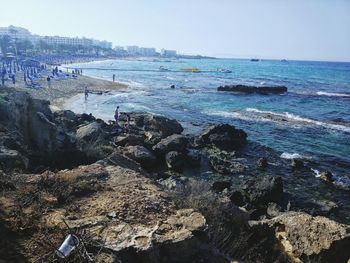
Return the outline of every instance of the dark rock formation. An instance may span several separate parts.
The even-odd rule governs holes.
[[[212,185],[212,190],[216,192],[221,192],[225,189],[229,189],[231,187],[232,183],[231,181],[215,181]]]
[[[231,150],[238,149],[245,145],[246,141],[247,135],[243,130],[237,129],[233,126],[228,124],[220,124],[211,126],[204,130],[202,134],[195,139],[195,143],[200,146],[215,146],[220,149],[227,150]]]
[[[168,167],[168,168],[172,169],[176,171],[182,171],[186,164],[186,157],[183,153],[175,151],[171,151],[167,153],[165,157],[166,163]]]
[[[167,118],[162,116],[158,116],[147,113],[133,113],[132,112],[131,117],[134,121],[135,125],[140,128],[142,128],[146,131],[156,132],[161,134],[162,138],[164,138],[173,134],[181,134],[183,130],[183,128],[180,123],[179,124],[176,120]]]
[[[291,166],[295,169],[299,169],[303,167],[304,166],[304,162],[300,159],[292,159],[291,162]]]
[[[139,163],[143,167],[147,169],[149,169],[155,166],[156,164],[157,159],[151,151],[150,151],[146,148],[142,146],[137,145],[135,146],[130,146],[126,147],[123,153],[127,156]]]
[[[216,89],[219,91],[225,91],[238,93],[253,94],[251,93],[266,94],[282,94],[287,92],[287,87],[283,86],[262,86],[262,87],[243,85],[229,85],[225,86],[221,86]]]
[[[263,158],[258,159],[257,163],[257,167],[260,168],[264,169],[268,167],[268,162],[267,158],[263,157]]]
[[[185,135],[174,134],[163,139],[157,144],[153,147],[153,150],[158,154],[163,155],[171,151],[183,152],[186,150],[188,143],[188,139]]]
[[[242,186],[241,185],[242,192],[245,197],[248,201],[250,203],[257,206],[269,204],[267,203],[272,202],[276,202],[276,203],[280,202],[283,195],[283,186],[282,177],[263,176],[265,177],[259,177],[254,179],[250,179],[244,182]]]
[[[209,150],[208,153],[208,158],[210,167],[217,172],[223,174],[237,174],[241,173],[245,171],[247,167],[244,163],[245,160],[240,158],[236,158],[235,152],[229,152],[217,150]]]

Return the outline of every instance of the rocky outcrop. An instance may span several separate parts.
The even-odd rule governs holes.
[[[123,154],[134,160],[139,163],[143,167],[147,169],[153,168],[156,164],[157,159],[155,155],[145,147],[137,145],[138,146],[129,146],[124,148],[123,150]]]
[[[163,139],[157,144],[153,147],[153,149],[157,154],[162,155],[166,154],[168,152],[172,151],[183,152],[186,150],[188,143],[188,139],[185,135],[174,134]]]
[[[280,202],[283,195],[283,183],[281,177],[265,176],[264,177],[260,177],[248,180],[243,183],[241,187],[241,190],[247,201],[252,204],[259,206],[268,204],[270,202]]]
[[[252,94],[254,93],[267,95],[268,94],[282,94],[287,92],[288,91],[287,87],[283,86],[260,86],[262,87],[243,85],[228,85],[224,86],[221,86],[216,89],[219,91],[224,91],[238,93]]]
[[[165,157],[167,167],[176,171],[181,171],[183,170],[185,166],[186,158],[184,154],[180,152],[175,151],[171,151],[167,153]]]
[[[214,146],[220,149],[227,150],[233,150],[238,149],[245,145],[247,140],[247,135],[242,129],[237,129],[233,126],[228,124],[221,124],[210,126],[203,131],[201,135],[200,135],[195,139],[195,143],[200,146]]]
[[[230,152],[222,151],[215,149],[211,149],[207,151],[207,154],[210,167],[217,172],[223,174],[230,174],[234,175],[239,174],[245,171],[246,169],[245,160],[236,156],[235,152]]]
[[[174,119],[170,119],[162,116],[154,115],[147,113],[134,113],[130,115],[132,116],[131,117],[134,121],[135,125],[140,128],[142,128],[146,131],[155,132],[160,134],[162,138],[164,138],[174,134],[181,134],[183,130],[183,128],[180,123],[179,123]]]
[[[93,122],[89,124],[81,127],[76,131],[76,136],[78,140],[83,141],[87,143],[90,143],[96,140],[102,134],[101,123],[95,122]]]
[[[206,226],[206,220],[201,214],[191,209],[184,209],[176,210],[174,206],[165,199],[162,192],[152,181],[135,170],[119,166],[120,160],[113,158],[114,165],[105,163],[82,166],[72,170],[61,171],[55,174],[43,175],[66,186],[59,192],[51,191],[54,199],[59,193],[59,203],[69,201],[70,206],[79,207],[79,211],[60,209],[52,209],[42,216],[40,225],[57,230],[66,228],[63,219],[71,229],[82,229],[87,233],[99,244],[103,244],[104,249],[111,251],[125,262],[191,262],[201,255],[200,251],[204,241],[201,237],[205,232]],[[40,176],[29,178],[30,184],[34,185],[40,182]]]
[[[249,222],[251,226],[266,226],[274,231],[276,239],[279,241],[283,249],[293,262],[335,262],[344,263],[348,262],[350,255],[349,246],[350,248],[350,231],[349,227],[335,222],[327,218],[318,216],[314,217],[302,212],[288,212],[269,220]]]

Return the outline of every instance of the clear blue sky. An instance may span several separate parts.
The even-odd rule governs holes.
[[[0,2],[0,26],[16,25],[28,28],[31,32],[42,35],[83,36],[112,41],[116,45],[136,45],[148,47],[175,49],[182,53],[211,55],[225,57],[247,57],[319,60],[350,61],[350,0],[54,0],[32,0],[28,1],[20,0],[9,0]]]

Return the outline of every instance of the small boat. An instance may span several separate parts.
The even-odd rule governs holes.
[[[217,72],[224,73],[232,73],[232,71],[228,69],[225,69],[219,68],[218,67]]]
[[[259,62],[260,60],[261,59],[253,58],[249,60],[252,62]]]
[[[282,59],[281,62],[287,62],[287,60],[286,59]]]
[[[181,68],[181,71],[192,72],[196,73],[201,72],[200,69],[196,68]]]
[[[159,71],[169,71],[169,69],[162,66],[160,66],[159,69]]]

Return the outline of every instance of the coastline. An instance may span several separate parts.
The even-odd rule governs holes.
[[[53,109],[63,109],[66,102],[73,97],[84,92],[84,88],[87,87],[89,91],[98,92],[108,92],[114,90],[126,89],[128,86],[124,84],[118,82],[114,82],[83,75],[79,75],[76,79],[71,78],[63,79],[52,79],[50,87],[49,88],[45,76],[41,76],[38,82],[40,84],[40,88],[26,88],[24,82],[22,78],[18,78],[15,86],[11,84],[8,88],[13,88],[13,87],[17,90],[25,91],[32,95],[34,98],[46,100],[50,101],[50,103]]]

